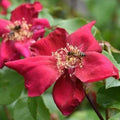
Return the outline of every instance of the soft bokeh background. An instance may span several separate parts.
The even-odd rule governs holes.
[[[40,13],[39,17],[44,17],[48,18],[48,19],[53,26],[60,22],[61,19],[62,21],[61,26],[68,29],[69,34],[87,22],[84,21],[89,21],[96,20],[96,24],[95,26],[99,29],[98,33],[95,37],[100,41],[104,40],[109,42],[112,46],[118,50],[120,50],[120,0],[37,0],[41,2],[44,8],[42,12]],[[26,92],[24,88],[24,81],[22,77],[15,72],[11,70],[4,68],[4,70],[0,70],[0,104],[1,104],[0,109],[0,120],[14,120],[28,120],[49,120],[47,116],[49,111],[50,112],[51,118],[51,120],[99,120],[97,116],[91,107],[86,99],[82,102],[75,111],[74,113],[69,116],[66,117],[61,114],[55,105],[53,101],[51,93],[52,93],[52,87],[48,89],[46,93],[42,95],[43,98],[39,97],[38,100],[42,102],[37,103],[37,98],[28,98]],[[105,111],[106,111],[105,107],[111,105],[108,100],[112,100],[108,97],[106,101],[105,97],[104,99],[105,103],[101,101],[99,101],[99,103],[103,103],[105,105],[101,106],[96,103],[96,97],[95,97],[97,90],[104,85],[100,82],[92,84],[88,85],[88,90],[90,87],[91,93],[91,99],[93,99],[96,105],[99,109],[103,116],[105,116]],[[10,11],[22,3],[29,2],[34,2],[34,0],[10,0],[12,4],[12,5],[8,10],[8,14],[4,16],[0,15],[0,18],[7,19],[9,19],[10,15]],[[113,109],[111,113],[113,116],[110,120],[120,120],[120,115],[119,111],[114,111]],[[113,53],[114,56],[116,60],[120,63],[120,54],[116,53]],[[35,105],[38,104],[39,108],[37,108],[38,113],[37,118],[33,115],[36,109]],[[65,21],[63,20],[68,20],[66,19],[72,19],[69,21]],[[95,29],[97,28],[93,28],[93,34]],[[114,96],[114,92],[110,94]],[[104,91],[105,90],[101,89],[101,94],[103,90]],[[55,19],[54,21],[53,23],[53,19]],[[106,94],[108,94],[107,91]],[[119,103],[118,100],[117,103]],[[39,109],[42,108],[42,110]],[[119,87],[118,90],[120,89]]]

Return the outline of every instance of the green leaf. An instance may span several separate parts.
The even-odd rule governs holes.
[[[54,112],[59,111],[55,104],[53,100],[53,98],[51,94],[43,94],[42,97],[43,95],[43,99],[46,105],[49,109],[51,113]]]
[[[102,38],[100,31],[96,28],[98,27],[93,26],[92,29],[93,36],[97,39],[95,40],[103,40],[103,36]]]
[[[88,110],[84,110],[77,112],[73,113],[67,120],[99,120],[99,119],[94,110],[90,109],[92,110],[86,109]],[[88,116],[89,116],[89,117],[88,118]]]
[[[50,120],[50,114],[48,108],[46,107],[42,98],[42,96],[41,96],[37,98],[38,107],[37,111],[38,113],[38,117],[37,115],[38,119],[43,120]]]
[[[68,33],[70,34],[79,28],[87,23],[87,21],[81,18],[74,18],[72,19],[62,20],[58,23],[58,27],[61,27],[67,30]]]
[[[22,97],[24,98],[20,98],[16,103],[14,109],[14,120],[34,120],[28,108],[27,99],[27,97]]]
[[[42,96],[38,97],[36,97],[30,98],[29,96],[28,101],[28,107],[30,112],[32,116],[35,120],[37,119],[38,120],[50,120],[50,115],[49,111],[44,102]]]
[[[29,97],[28,100],[28,106],[29,110],[31,113],[31,114],[35,120],[37,119],[37,104],[36,97]]]
[[[105,85],[106,89],[113,87],[117,87],[120,86],[120,81],[112,77],[106,79],[106,85],[105,83],[106,87]]]
[[[111,116],[109,120],[120,120],[120,113],[118,113],[116,114],[112,116]]]
[[[48,108],[50,112],[50,113],[54,113],[58,116],[60,120],[64,120],[65,118],[65,116],[63,116],[59,109],[57,107],[53,99],[53,96],[50,94],[44,94],[42,95],[44,102]]]
[[[97,96],[97,103],[104,107],[105,108],[109,108],[107,107],[112,108],[120,109],[120,94],[119,96],[120,87],[118,87],[106,89],[103,87],[99,89]]]
[[[39,14],[39,18],[45,18],[49,20],[47,21],[49,21],[51,26],[55,24],[54,21],[53,17],[51,16],[48,10],[49,9],[43,9]]]
[[[16,100],[20,95],[24,87],[24,83],[22,82],[24,82],[22,76],[20,75],[16,72],[10,69],[4,67],[4,69],[1,69],[0,72],[0,104],[3,105],[9,104]]]

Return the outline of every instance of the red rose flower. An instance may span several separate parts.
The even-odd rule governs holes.
[[[5,15],[7,14],[7,10],[10,6],[11,4],[9,0],[0,0],[0,5],[2,8],[2,12],[1,10],[0,14]]]
[[[46,19],[40,19],[36,18],[38,17],[39,10],[40,12],[42,8],[42,5],[38,2],[36,2],[32,4],[29,3],[23,4],[16,8],[12,13],[10,21],[5,20],[1,19],[0,20],[0,37],[2,37],[3,38],[0,49],[0,68],[2,68],[4,64],[4,62],[19,59],[20,57],[20,55],[23,55],[25,57],[29,57],[30,55],[29,46],[39,38],[43,37],[45,30],[44,28],[50,26],[48,20]]]
[[[43,38],[39,41],[38,41],[31,46],[32,53],[34,57],[31,57],[20,60],[7,62],[6,65],[11,68],[14,69],[24,76],[25,80],[25,87],[27,88],[29,97],[32,97],[41,95],[42,93],[56,81],[56,82],[53,89],[53,97],[56,104],[60,110],[64,115],[68,115],[73,112],[76,106],[77,106],[81,103],[85,96],[85,94],[82,86],[82,82],[85,83],[99,81],[111,76],[118,78],[118,71],[116,67],[110,62],[110,60],[100,53],[102,50],[98,43],[95,39],[91,33],[91,27],[94,25],[95,21],[94,21],[90,23],[86,25],[85,25],[70,35],[68,35],[66,31],[64,29],[58,28],[50,34],[45,38]]]

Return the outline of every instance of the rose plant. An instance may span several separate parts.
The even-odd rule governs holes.
[[[75,119],[76,120],[80,119],[84,120],[89,119],[98,120],[96,119],[104,120],[104,118],[108,119],[113,120],[112,118],[111,111],[115,112],[120,109],[120,101],[119,92],[120,88],[119,73],[120,66],[114,58],[112,54],[113,51],[117,51],[119,54],[119,50],[117,50],[113,47],[111,47],[109,43],[105,41],[96,41],[99,40],[103,40],[100,33],[98,29],[94,26],[96,21],[89,22],[83,19],[79,18],[64,20],[58,17],[63,11],[63,10],[53,6],[57,1],[54,3],[49,1],[49,7],[42,1],[36,1],[32,3],[24,3],[18,6],[12,10],[9,20],[7,19],[0,19],[0,38],[1,42],[0,47],[0,103],[0,114],[4,111],[8,120],[22,120],[20,119],[29,120],[71,120]],[[89,102],[93,110],[89,109],[87,102]],[[5,7],[4,13],[7,14],[7,7]],[[45,4],[47,6],[44,10],[43,8]],[[94,110],[96,114],[90,112]],[[76,115],[81,116],[77,119]],[[86,117],[82,116],[86,113]],[[60,9],[61,11],[59,15]],[[86,103],[86,99],[88,100]],[[43,3],[44,5],[40,4]]]

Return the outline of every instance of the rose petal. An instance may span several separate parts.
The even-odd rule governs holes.
[[[36,42],[39,38],[43,38],[44,37],[45,29],[40,29],[42,30],[35,31],[32,37]]]
[[[32,4],[30,3],[26,3],[19,6],[15,9],[12,11],[11,19],[9,19],[13,22],[18,20],[22,20],[24,17],[25,19],[28,23],[32,23],[32,19],[35,18],[39,17],[38,16],[39,10],[40,12],[42,8],[42,4],[41,6],[40,2],[36,2]]]
[[[55,102],[57,106],[64,115],[68,115],[73,112],[73,111],[80,103],[80,101],[81,103],[84,97],[85,97],[84,90],[83,90],[81,82],[75,77],[70,77],[67,72],[59,78],[55,84],[53,91],[53,97]]]
[[[39,54],[37,55],[52,55],[52,52],[54,52],[61,48],[67,47],[66,46],[66,39],[67,33],[64,29],[60,28],[58,28],[56,29],[46,37],[42,39],[31,45],[31,51],[32,49],[33,53]]]
[[[2,35],[10,31],[9,30],[7,27],[10,23],[10,21],[2,19],[0,19],[0,37],[2,37]]]
[[[40,12],[43,8],[42,4],[38,1],[35,1],[33,4],[33,6],[36,12]],[[31,6],[30,5],[30,7],[31,7]]]
[[[102,50],[102,48],[101,47],[92,34],[91,31],[92,26],[96,23],[95,22],[94,20],[93,22],[91,22],[87,24],[80,28],[69,36],[67,40],[68,40],[68,43],[74,46],[76,46],[80,48],[83,52],[88,51],[96,51],[101,52]]]
[[[1,44],[0,51],[0,68],[2,68],[3,67],[5,62],[19,59],[20,58],[20,54],[15,50],[13,41],[5,41],[3,40]]]
[[[93,82],[106,79],[107,78],[112,76],[116,78],[119,78],[118,70],[111,62],[108,58],[101,54],[96,52],[88,52],[87,54],[86,52],[86,56],[83,59],[83,64],[82,68],[78,67],[76,68],[75,72],[75,76],[79,78],[82,82]]]
[[[23,41],[16,41],[14,44],[16,51],[25,57],[29,57],[31,55],[30,50],[29,48],[32,43],[36,41],[32,39],[27,39]]]
[[[39,19],[35,18],[33,21],[32,26],[32,30],[34,34],[33,35],[33,39],[37,40],[40,36],[41,39],[43,37],[45,32],[45,28],[49,28],[50,26],[50,25],[47,19]]]
[[[43,56],[41,57],[33,57],[20,60],[11,62],[7,62],[6,65],[7,66],[11,68],[16,70],[17,71],[22,75],[24,76],[25,80],[25,87],[27,88],[28,92],[28,96],[32,97],[41,95],[42,93],[56,81],[60,75],[57,69],[56,64],[56,60],[52,57],[47,57]]]

